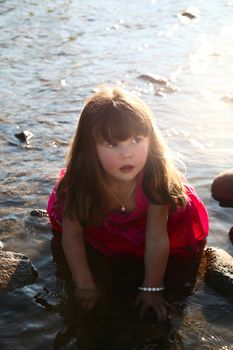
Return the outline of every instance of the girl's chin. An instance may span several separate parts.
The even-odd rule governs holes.
[[[112,177],[112,181],[115,182],[120,182],[125,183],[123,182],[128,182],[132,181],[136,179],[138,174],[132,174],[126,173],[128,174],[123,174],[120,176],[118,176]]]

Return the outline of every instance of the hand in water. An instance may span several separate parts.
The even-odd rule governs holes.
[[[142,318],[148,310],[151,309],[156,313],[159,322],[161,322],[166,321],[168,316],[167,308],[167,304],[161,294],[162,293],[144,292],[140,292],[137,297],[136,302],[136,306],[139,307],[139,314]]]
[[[99,297],[99,293],[97,288],[80,288],[76,287],[75,294],[75,295],[79,302],[81,306],[84,310],[90,310],[94,308],[96,304]]]

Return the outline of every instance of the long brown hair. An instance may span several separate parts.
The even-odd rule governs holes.
[[[139,98],[119,88],[102,87],[99,91],[92,95],[87,99],[79,120],[77,129],[68,155],[67,170],[58,187],[57,193],[58,201],[63,202],[64,215],[68,216],[72,220],[77,218],[83,227],[100,223],[107,213],[107,191],[104,179],[104,171],[99,161],[96,150],[96,143],[100,138],[109,142],[116,141],[122,141],[134,136],[141,135],[149,137],[149,148],[148,157],[144,168],[142,184],[143,190],[149,201],[155,204],[169,204],[174,211],[178,205],[185,206],[186,202],[186,197],[180,174],[173,164],[167,156],[167,148],[158,130],[153,121],[151,112],[147,105]]]

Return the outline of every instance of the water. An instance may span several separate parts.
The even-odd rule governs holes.
[[[213,178],[221,171],[232,167],[233,149],[233,120],[232,116],[233,98],[232,76],[233,70],[233,4],[231,0],[205,1],[195,1],[195,6],[200,12],[200,16],[192,21],[179,15],[190,3],[186,1],[152,0],[133,1],[113,0],[92,1],[59,0],[53,1],[9,0],[0,2],[0,58],[1,132],[0,136],[1,158],[1,196],[0,201],[1,223],[0,238],[4,245],[4,249],[23,253],[31,259],[39,273],[39,277],[35,284],[20,289],[1,296],[0,349],[59,349],[54,345],[59,333],[65,332],[64,313],[49,311],[35,300],[35,294],[44,293],[44,287],[51,291],[57,290],[57,283],[54,276],[55,271],[50,248],[51,235],[48,220],[29,217],[33,208],[45,208],[47,198],[60,168],[64,166],[64,157],[86,95],[94,91],[97,85],[104,83],[118,83],[137,93],[149,104],[175,158],[178,154],[186,165],[187,178],[196,188],[208,208],[210,219],[210,231],[208,245],[223,248],[231,254],[233,250],[227,234],[232,224],[232,209],[223,209],[211,198],[210,188]],[[177,316],[173,321],[177,349],[196,349],[225,350],[233,348],[232,325],[232,306],[230,301],[220,296],[204,284],[200,284],[196,292],[185,301],[186,306],[181,317]],[[161,94],[160,86],[138,77],[143,74],[158,74],[170,80],[177,91]],[[35,134],[28,145],[22,144],[13,135],[23,130],[28,130]],[[66,349],[76,348],[74,338],[70,337]],[[55,293],[54,300],[54,304],[59,299]]]

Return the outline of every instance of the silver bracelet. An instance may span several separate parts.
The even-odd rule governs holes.
[[[141,286],[143,287],[138,287],[139,292],[140,291],[149,292],[159,292],[164,290],[165,289],[162,285],[162,287],[147,287]]]

